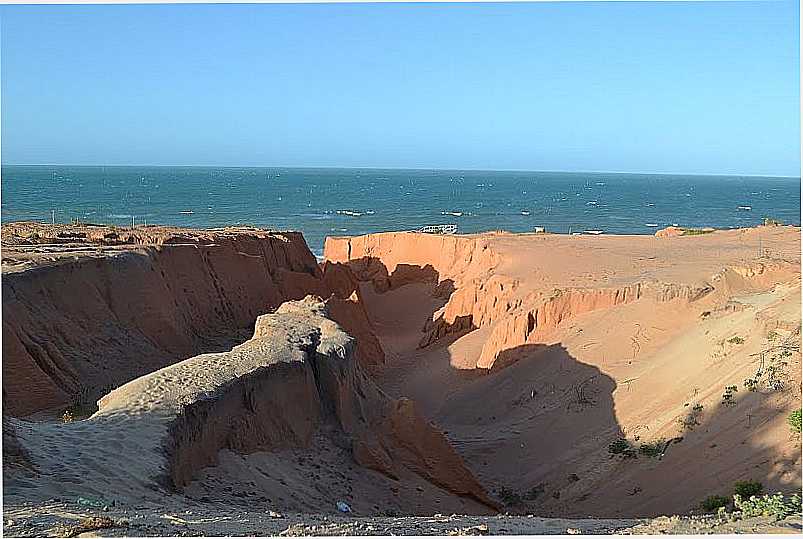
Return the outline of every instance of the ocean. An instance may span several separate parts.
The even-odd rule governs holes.
[[[667,225],[726,228],[757,225],[765,216],[800,225],[800,178],[642,174],[432,170],[297,168],[243,168],[111,166],[2,166],[2,221],[32,220],[67,223],[77,218],[84,222],[121,225],[161,224],[194,227],[219,227],[229,225],[250,225],[303,232],[312,251],[320,256],[326,235],[354,235],[382,231],[417,229],[425,225],[456,224],[461,233],[502,229],[515,232],[532,231],[536,225],[557,233],[597,230],[607,233],[650,234]]]

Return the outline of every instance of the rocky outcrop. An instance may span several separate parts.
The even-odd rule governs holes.
[[[202,469],[215,463],[221,449],[241,453],[307,446],[314,432],[324,423],[334,424],[351,442],[356,462],[395,477],[405,468],[449,492],[476,500],[491,509],[496,506],[440,432],[422,418],[409,400],[392,401],[369,379],[355,356],[356,342],[329,318],[326,303],[312,296],[301,301],[284,303],[275,313],[258,317],[253,338],[227,352],[200,355],[169,366],[125,384],[99,400],[99,411],[86,420],[62,425],[15,422],[22,430],[21,440],[48,474],[42,481],[64,483],[63,494],[121,492],[134,497],[156,497],[160,491],[180,491]],[[57,450],[68,448],[72,453],[69,466],[63,466]]]
[[[286,300],[299,299],[310,293],[326,297],[334,295],[332,315],[360,340],[360,357],[368,364],[381,364],[384,356],[355,293],[357,284],[347,267],[323,273],[299,232],[274,233],[257,229],[230,229],[207,231],[150,227],[124,230],[107,227],[19,224],[3,226],[4,271],[9,260],[24,262],[23,268],[3,272],[3,400],[6,413],[21,416],[48,409],[62,410],[72,404],[89,405],[109,390],[142,375],[203,352],[224,350],[248,338],[257,316],[269,312]],[[21,248],[60,241],[59,247]]]

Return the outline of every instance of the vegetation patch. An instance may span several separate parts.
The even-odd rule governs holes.
[[[722,396],[722,400],[721,404],[725,406],[735,406],[736,403],[733,397],[734,393],[738,392],[738,387],[735,385],[725,386],[725,391]]]
[[[801,433],[801,424],[802,410],[795,410],[788,416],[787,420],[790,427],[793,433],[800,435]]]
[[[660,439],[653,442],[641,444],[639,448],[639,452],[644,455],[652,458],[660,456],[663,453],[664,449],[667,445],[666,439]]]
[[[711,233],[715,231],[713,228],[702,228],[704,229],[696,228],[684,228],[681,234],[683,236],[691,236],[707,234]]]
[[[731,503],[731,499],[725,496],[715,495],[709,496],[700,503],[700,507],[704,512],[709,513],[714,513],[718,511],[720,507],[728,507]]]
[[[696,403],[685,417],[678,418],[678,421],[683,429],[688,430],[693,430],[695,426],[699,426],[702,413],[704,408],[702,404]]]
[[[617,439],[609,444],[608,449],[611,454],[621,454],[631,446],[625,439]]]
[[[770,331],[767,336],[767,340],[772,344],[758,354],[760,358],[760,364],[755,374],[750,378],[745,379],[744,386],[749,392],[779,392],[788,389],[789,383],[789,375],[788,371],[789,363],[788,359],[796,352],[800,351],[799,331],[785,338],[775,331]]]
[[[753,496],[745,499],[738,494],[734,494],[734,505],[740,514],[741,518],[748,518],[762,516],[766,516],[773,517],[779,520],[801,512],[802,508],[801,503],[801,496],[797,494],[786,496],[779,492],[773,495]]]
[[[739,345],[744,343],[745,339],[739,336],[734,336],[727,340],[727,342],[731,344],[735,344]]]
[[[734,485],[734,494],[739,496],[744,499],[761,494],[763,491],[763,486],[760,482],[752,480],[748,480],[746,481],[737,481]]]
[[[608,451],[613,455],[620,455],[626,458],[637,458],[637,452],[635,448],[631,446],[630,442],[626,439],[620,438],[610,443],[608,447]]]
[[[757,377],[745,379],[744,384],[745,389],[751,392],[755,392],[758,390],[759,386],[760,375],[755,376]]]

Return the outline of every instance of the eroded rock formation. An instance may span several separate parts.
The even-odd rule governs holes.
[[[107,391],[135,378],[201,352],[225,350],[249,337],[257,317],[278,307],[283,302],[314,294],[327,298],[334,295],[331,308],[334,317],[360,340],[359,355],[366,364],[381,364],[384,356],[355,293],[356,284],[347,267],[331,268],[324,275],[299,232],[273,233],[257,229],[231,229],[209,231],[148,227],[126,230],[103,227],[44,226],[29,223],[4,226],[3,319],[4,413],[21,416],[45,410],[61,411],[71,405],[89,406]],[[59,243],[58,249],[34,248],[41,244]]]
[[[713,293],[719,301],[735,290],[744,291],[765,289],[785,276],[796,271],[797,265],[794,261],[774,260],[726,265],[702,281],[691,282],[681,279],[669,282],[657,276],[631,277],[620,283],[589,282],[581,286],[568,286],[559,279],[553,287],[546,278],[540,284],[537,272],[526,270],[527,258],[517,259],[512,252],[505,256],[500,250],[507,235],[444,236],[412,233],[383,233],[349,238],[327,238],[325,253],[326,258],[349,266],[358,280],[372,283],[375,292],[382,293],[413,282],[436,283],[435,296],[446,286],[446,303],[423,322],[423,333],[418,346],[426,347],[449,335],[460,335],[477,328],[489,328],[490,332],[473,367],[491,369],[502,352],[524,345],[547,342],[551,333],[563,323],[585,313],[610,308],[644,298],[657,303],[676,301],[696,302]]]
[[[198,355],[141,377],[118,388],[99,400],[99,410],[86,420],[63,424],[36,424],[14,421],[23,445],[32,449],[32,459],[49,473],[41,479],[43,490],[52,482],[65,495],[105,495],[113,491],[129,497],[150,499],[164,491],[181,491],[201,469],[215,464],[222,449],[244,454],[293,447],[305,447],[322,424],[331,423],[351,442],[356,462],[395,478],[405,468],[454,495],[470,498],[492,511],[496,506],[442,434],[421,417],[410,400],[390,400],[365,373],[355,356],[356,342],[329,318],[326,303],[312,295],[303,300],[283,303],[275,313],[258,317],[253,338],[227,352]],[[70,451],[69,465],[64,465],[62,451]]]

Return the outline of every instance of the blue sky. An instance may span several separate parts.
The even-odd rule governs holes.
[[[2,163],[341,166],[561,170],[798,175],[800,170],[799,51],[799,9],[796,0],[759,2],[455,4],[8,6],[0,7],[2,79]]]

